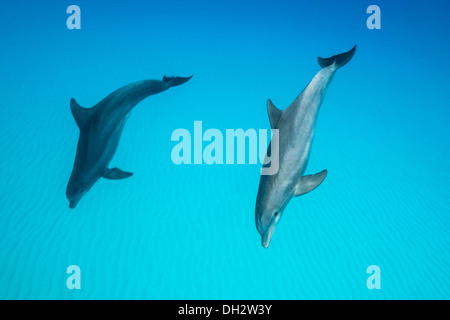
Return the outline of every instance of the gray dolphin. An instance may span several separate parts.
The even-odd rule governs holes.
[[[82,107],[72,98],[70,102],[71,111],[80,130],[80,134],[72,173],[67,186],[66,195],[70,202],[69,207],[73,209],[83,197],[101,177],[109,179],[122,179],[130,177],[132,173],[123,171],[117,168],[107,168],[117,148],[126,121],[131,110],[141,101],[151,95],[159,93],[168,89],[185,83],[192,77],[168,77],[164,76],[163,80],[148,80],[138,81],[127,85],[113,92],[93,107],[88,109]]]
[[[295,197],[305,194],[319,186],[327,175],[327,169],[313,175],[303,175],[307,167],[317,116],[328,87],[336,71],[351,60],[356,50],[356,44],[353,49],[345,53],[328,58],[318,58],[319,64],[322,68],[290,106],[282,111],[277,109],[269,99],[267,105],[271,128],[279,130],[278,148],[279,152],[279,171],[273,175],[261,175],[255,210],[256,227],[261,237],[263,247],[268,247],[277,224],[290,200]]]

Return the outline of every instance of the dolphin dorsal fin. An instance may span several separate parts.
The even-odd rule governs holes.
[[[316,188],[322,183],[325,178],[327,174],[327,170],[325,170],[313,175],[309,175],[301,177],[294,189],[293,196],[295,197],[303,195],[315,189]]]
[[[269,118],[269,119],[271,126],[272,129],[279,129],[278,125],[282,114],[282,111],[275,107],[275,106],[269,98],[267,102],[267,107]]]
[[[70,105],[71,111],[76,122],[79,128],[81,129],[89,119],[89,113],[90,115],[89,109],[84,108],[82,107],[76,102],[74,98],[73,97],[70,101]]]

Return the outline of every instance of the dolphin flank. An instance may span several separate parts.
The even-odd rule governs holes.
[[[126,121],[131,110],[140,102],[147,97],[165,91],[171,87],[183,84],[193,77],[168,77],[164,76],[162,81],[158,80],[144,80],[129,84],[113,92],[93,107],[88,109],[82,107],[72,98],[70,102],[70,107],[74,118],[80,130],[80,134],[73,169],[66,190],[66,195],[70,203],[69,207],[73,209],[83,197],[101,177],[109,179],[122,179],[130,177],[132,173],[123,171],[118,168],[108,168],[110,162],[115,153]]]
[[[261,175],[256,203],[255,214],[256,226],[261,237],[262,245],[267,249],[272,238],[274,230],[290,200],[294,197],[303,195],[318,187],[323,181],[327,174],[327,169],[313,175],[304,175],[310,155],[310,149],[314,134],[314,130],[319,110],[325,96],[327,89],[337,70],[349,62],[355,54],[356,44],[350,51],[327,58],[318,58],[319,64],[322,68],[289,107],[283,110],[277,109],[269,99],[267,106],[271,128],[279,130],[278,154],[279,170],[275,175]]]

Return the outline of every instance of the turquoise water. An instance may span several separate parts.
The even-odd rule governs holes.
[[[127,1],[17,1],[2,5],[0,12],[1,58],[0,176],[0,299],[302,299],[450,299],[450,167],[448,75],[450,55],[448,1],[341,1],[176,1]],[[262,247],[254,222],[254,209],[261,165],[176,165],[171,162],[172,132],[179,127],[192,131],[195,120],[203,121],[203,129],[270,129],[265,103],[268,97],[280,108],[286,108],[320,69],[316,59],[349,50],[356,43],[359,49],[351,62],[337,72],[321,109],[307,173],[315,173],[328,168],[328,176],[318,189],[290,202],[267,250]],[[112,165],[134,173],[132,178],[118,181],[100,180],[74,210],[69,210],[65,190],[72,168],[79,132],[68,106],[72,96],[84,107],[90,107],[121,86],[140,79],[161,79],[164,74],[186,76],[194,73],[194,78],[184,85],[146,99],[131,113]],[[66,29],[67,7],[73,3],[81,7],[81,30]],[[368,30],[366,8],[374,3],[381,8],[381,30]],[[82,290],[69,290],[66,285],[68,265],[80,266]],[[366,268],[377,264],[381,270],[381,290],[368,290]]]

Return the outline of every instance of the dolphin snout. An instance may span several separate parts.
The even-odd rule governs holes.
[[[69,207],[70,209],[74,209],[77,205],[79,201],[80,200],[70,200]]]
[[[272,219],[270,222],[270,223],[265,231],[261,236],[261,238],[262,244],[264,248],[268,248],[277,224],[281,217],[281,212],[276,212],[272,218]]]
[[[268,248],[269,245],[275,228],[273,227],[271,227],[262,235],[261,240],[262,245],[264,248]]]

